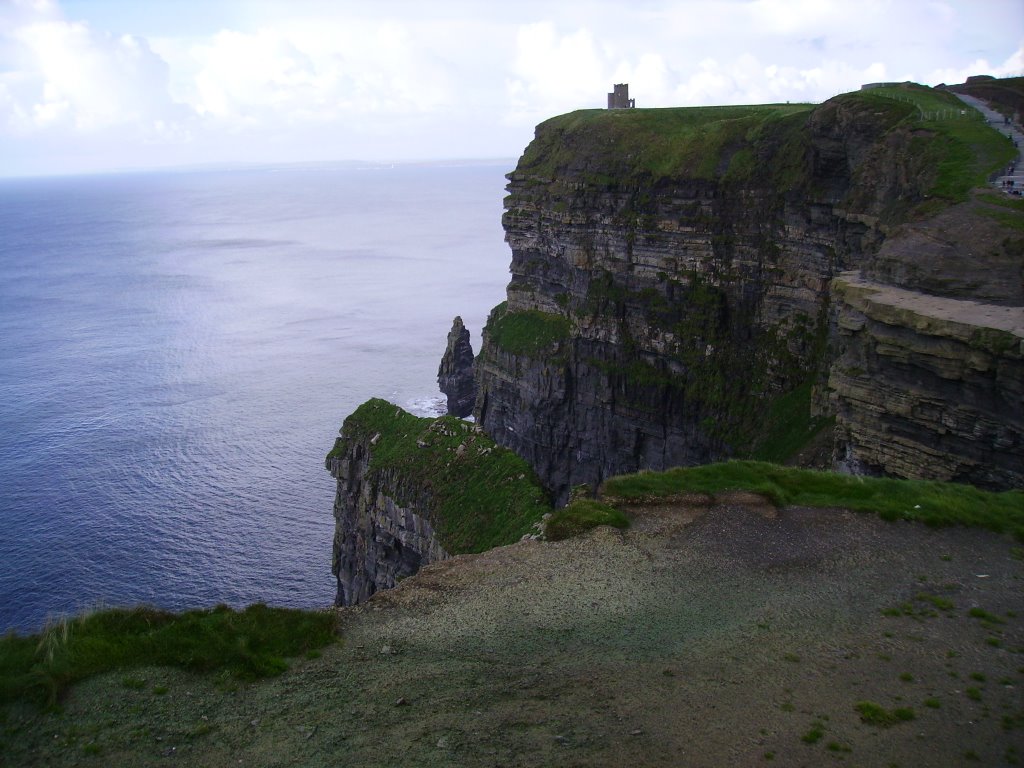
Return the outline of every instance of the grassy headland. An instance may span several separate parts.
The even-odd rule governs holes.
[[[747,142],[772,125],[783,123],[787,126],[801,127],[814,108],[812,104],[668,108],[621,110],[580,110],[548,120],[538,127],[538,139],[529,145],[520,162],[519,169],[538,175],[555,176],[558,169],[572,167],[584,157],[588,165],[611,169],[628,162],[628,176],[643,173],[656,177],[682,177],[694,179],[711,179],[719,175],[721,155],[729,148]],[[608,175],[607,182],[612,183],[616,180]],[[600,181],[600,171],[593,180]]]
[[[965,201],[971,189],[985,185],[991,173],[1013,160],[1017,154],[1010,140],[997,130],[987,125],[977,111],[967,106],[952,93],[914,84],[874,89],[863,93],[860,98],[894,100],[914,107],[914,111],[907,117],[908,122],[931,135],[921,142],[920,147],[929,161],[937,166],[938,172],[929,195],[953,203]]]
[[[911,83],[838,95],[821,105],[795,104],[614,110],[580,110],[553,118],[538,126],[537,136],[521,158],[517,171],[540,181],[556,181],[566,174],[599,187],[615,188],[643,175],[650,179],[720,180],[727,183],[750,184],[752,180],[781,189],[810,190],[813,176],[811,121],[821,122],[837,112],[854,115],[861,128],[869,127],[879,136],[900,133],[906,136],[908,157],[913,156],[913,172],[924,180],[921,209],[900,208],[900,217],[927,215],[966,199],[971,189],[984,185],[991,174],[1017,156],[1011,142],[950,92]],[[894,158],[881,154],[870,158],[860,172],[868,178],[875,172],[870,166],[891,164]]]
[[[471,424],[455,417],[427,418],[417,417],[382,399],[370,399],[346,419],[342,432],[328,458],[343,455],[352,439],[369,442],[379,435],[370,451],[369,480],[386,476],[397,479],[389,493],[400,497],[404,492],[409,498],[395,498],[400,503],[417,502],[424,506],[445,550],[451,554],[478,552],[515,541],[530,531],[551,507],[546,494],[529,465],[516,454],[498,445]]]

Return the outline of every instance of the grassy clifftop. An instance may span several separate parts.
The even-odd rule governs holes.
[[[813,108],[812,104],[617,110],[581,110],[550,119],[537,127],[537,138],[527,149],[519,165],[519,170],[542,175],[553,175],[560,169],[581,165],[629,175],[645,172],[657,177],[667,175],[708,180],[722,174],[721,162],[732,147],[749,142],[764,133],[802,127]]]
[[[5,690],[0,700],[0,764],[45,766],[280,765],[565,765],[679,765],[681,755],[693,765],[830,764],[839,754],[864,765],[1016,765],[1024,714],[1021,707],[1024,551],[1005,537],[981,531],[887,524],[870,515],[792,507],[769,515],[760,503],[672,499],[672,494],[759,486],[766,477],[781,488],[789,482],[771,467],[718,467],[719,478],[681,488],[674,478],[642,474],[642,481],[666,480],[667,498],[649,484],[624,493],[634,525],[624,533],[607,529],[571,541],[523,544],[433,565],[365,606],[329,613],[280,616],[264,608],[236,615],[221,609],[172,619],[149,611],[120,612],[70,624],[68,644],[57,627],[44,636],[0,641]],[[29,700],[47,692],[30,681],[52,671],[43,664],[50,649],[61,664],[102,654],[112,663],[77,670],[60,709],[40,712]],[[930,505],[914,483],[896,482],[877,497],[910,493],[900,503]],[[133,645],[144,653],[112,655],[91,644],[99,636],[116,649]],[[284,671],[279,656],[305,656]],[[343,641],[330,643],[337,620]],[[993,494],[982,494],[969,503],[986,504]]]
[[[534,139],[521,159],[516,173],[550,182],[563,175],[582,178],[590,183],[613,187],[638,177],[749,182],[792,189],[808,189],[816,172],[816,142],[829,133],[846,134],[854,154],[861,133],[877,150],[849,160],[854,164],[892,164],[895,150],[913,175],[923,177],[921,195],[929,200],[925,213],[966,199],[969,189],[983,185],[989,175],[1014,157],[1013,145],[952,93],[913,84],[903,85],[839,95],[820,105],[794,104],[618,110],[580,110],[553,118],[539,125]],[[894,150],[892,136],[900,135],[907,144]],[[870,169],[860,177],[868,183],[872,175]]]

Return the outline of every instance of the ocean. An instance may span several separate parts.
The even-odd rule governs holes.
[[[459,313],[474,334],[474,349],[489,308],[503,299],[510,258],[500,222],[508,162],[384,166],[312,165],[0,180],[0,630],[36,631],[50,618],[87,609],[144,603],[175,610],[225,603],[317,607],[333,603],[335,585],[330,570],[334,484],[323,463],[345,416],[370,396],[384,397],[422,416],[436,413],[441,403],[435,376],[453,317]]]

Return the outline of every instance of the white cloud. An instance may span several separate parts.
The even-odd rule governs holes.
[[[390,22],[313,25],[293,22],[280,29],[263,28],[251,34],[227,29],[188,50],[189,61],[180,62],[183,67],[195,69],[193,88],[185,96],[198,114],[244,122],[272,119],[285,122],[334,120],[344,115],[376,113],[430,112],[451,101],[453,88],[448,74],[431,59],[420,40],[406,26]]]
[[[960,67],[950,67],[933,70],[928,76],[927,81],[934,84],[942,82],[950,84],[964,82],[968,76],[980,74],[990,74],[997,77],[1008,77],[1024,75],[1024,43],[1019,48],[999,65],[992,66],[984,59],[979,59]]]
[[[623,49],[621,44],[595,45],[593,35],[587,28],[559,33],[552,23],[526,25],[519,30],[517,55],[513,67],[514,77],[506,81],[513,116],[533,123],[548,116],[578,108],[603,106],[603,96],[614,82],[628,82],[639,107],[695,106],[786,101],[820,101],[885,77],[887,67],[879,61],[869,61],[860,66],[832,58],[818,58],[813,66],[796,66],[785,56],[767,61],[738,45],[717,46],[720,53],[693,60],[684,49],[681,55],[670,55],[671,46],[661,45],[662,53]],[[775,5],[760,1],[758,14]],[[796,22],[782,21],[779,26],[793,26]]]
[[[628,6],[613,0],[523,0],[513,5],[443,0],[427,5],[387,0],[363,4],[302,0],[203,0],[179,4],[59,3],[49,0],[0,0],[0,168],[46,166],[55,147],[92,163],[134,164],[254,159],[389,159],[471,154],[512,155],[519,153],[537,121],[581,107],[602,107],[613,83],[628,82],[639,107],[822,100],[870,81],[907,78],[929,83],[962,81],[969,74],[1014,75],[1024,70],[1024,7],[1016,0],[731,0],[640,0]]]
[[[606,55],[597,48],[590,30],[582,28],[567,34],[559,34],[553,23],[545,21],[521,26],[517,31],[515,56],[506,85],[512,114],[534,122],[537,115],[547,116],[585,105],[599,106],[602,93],[608,89],[610,70]]]
[[[8,107],[8,118],[24,130],[26,114],[31,114],[31,124],[42,129],[61,125],[84,131],[95,131],[123,124],[145,125],[155,119],[167,116],[174,108],[167,91],[167,65],[150,50],[145,40],[128,35],[115,38],[105,34],[95,34],[85,23],[72,23],[61,20],[43,20],[22,26],[14,31],[13,39],[21,44],[21,54],[28,63],[27,71],[8,79],[7,86],[15,84]]]

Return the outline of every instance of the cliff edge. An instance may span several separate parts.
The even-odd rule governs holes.
[[[488,438],[479,427],[453,417],[419,418],[384,400],[371,399],[347,417],[325,465],[338,482],[334,506],[335,526],[332,567],[338,585],[336,605],[352,605],[362,602],[381,589],[388,589],[426,565],[458,553],[477,552],[529,535],[550,507],[543,489],[526,462]]]

